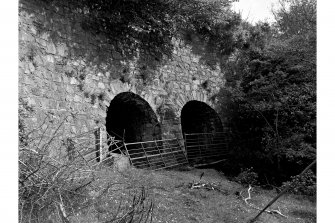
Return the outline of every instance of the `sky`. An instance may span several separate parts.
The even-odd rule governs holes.
[[[243,13],[242,14],[242,18],[245,19],[253,24],[258,22],[259,21],[264,21],[273,22],[274,18],[271,12],[272,4],[275,8],[277,4],[278,6],[278,0],[239,0],[239,2],[237,2],[233,3],[233,7],[231,8],[235,11]]]

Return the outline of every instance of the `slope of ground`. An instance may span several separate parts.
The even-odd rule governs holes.
[[[151,171],[134,169],[129,169],[121,173],[115,170],[109,169],[105,169],[100,171],[88,192],[91,198],[81,202],[80,208],[73,213],[77,213],[69,218],[71,222],[128,222],[126,215],[132,216],[134,222],[143,222],[152,220],[153,223],[163,222],[170,223],[174,222],[191,223],[207,223],[222,222],[230,223],[247,222],[255,216],[259,211],[247,205],[243,199],[248,196],[247,189],[239,184],[227,180],[223,174],[211,169],[199,169]],[[309,223],[316,222],[316,204],[308,199],[291,195],[285,195],[271,206],[271,209],[278,209],[288,218],[275,214],[263,213],[256,222],[273,223]],[[251,199],[249,202],[261,208],[265,206],[272,198],[276,196],[276,192],[254,188],[251,193]],[[215,190],[203,188],[191,188],[192,183],[196,182],[209,183],[215,186]]]

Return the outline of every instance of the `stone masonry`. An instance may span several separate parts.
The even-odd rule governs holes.
[[[173,39],[174,47],[172,57],[160,62],[154,70],[146,70],[151,76],[150,81],[145,83],[138,75],[143,67],[139,65],[136,59],[126,60],[115,51],[107,44],[102,43],[100,38],[84,32],[78,23],[80,19],[68,17],[66,9],[58,8],[46,8],[47,15],[35,9],[45,6],[35,5],[34,1],[22,0],[19,6],[19,97],[35,110],[33,115],[26,120],[28,126],[39,126],[46,114],[58,121],[66,117],[62,131],[70,135],[76,135],[94,128],[105,126],[107,111],[111,102],[116,95],[125,92],[132,92],[140,96],[148,103],[155,113],[162,128],[162,138],[182,137],[180,116],[184,105],[188,102],[194,100],[206,103],[215,110],[215,100],[211,99],[224,84],[223,73],[218,66],[214,69],[199,62],[200,56],[193,54],[190,46],[180,39]],[[99,58],[103,58],[102,63],[97,63]]]

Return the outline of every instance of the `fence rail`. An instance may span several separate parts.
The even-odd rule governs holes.
[[[185,143],[186,151],[189,163],[193,165],[210,163],[227,158],[228,152],[228,134],[225,132],[218,132],[214,133],[194,133],[184,134]]]
[[[159,140],[142,142],[128,143],[124,143],[124,145],[132,165],[139,168],[151,169],[155,170],[173,167],[188,164],[187,158],[180,144],[178,139],[167,139],[165,140]]]
[[[228,154],[228,135],[226,132],[206,133],[196,133],[184,134],[184,142],[185,150],[178,139],[169,139],[127,143],[122,140],[117,140],[106,132],[100,129],[96,129],[70,139],[74,145],[68,144],[68,155],[69,159],[76,160],[80,159],[88,165],[93,166],[112,161],[113,157],[111,154],[116,152],[128,156],[131,164],[138,168],[150,169],[155,170],[179,166],[187,164],[196,165],[208,164],[226,159]]]

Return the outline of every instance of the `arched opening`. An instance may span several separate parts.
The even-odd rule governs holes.
[[[183,108],[181,112],[181,120],[182,130],[183,134],[198,133],[211,133],[222,132],[223,128],[222,123],[216,111],[209,106],[203,102],[193,100],[186,103]]]
[[[138,95],[131,92],[125,92],[117,95],[111,102],[107,112],[106,123],[106,129],[109,134],[116,137],[116,139],[124,139],[125,142],[137,142],[153,140],[161,139],[161,127],[157,119],[156,115],[148,103],[143,98]]]
[[[221,159],[225,154],[227,150],[226,136],[223,133],[223,128],[222,123],[217,113],[211,107],[204,103],[199,101],[190,101],[186,103],[181,112],[181,120],[182,130],[185,142],[185,146],[187,154],[188,159],[191,164],[197,164],[210,163]]]

